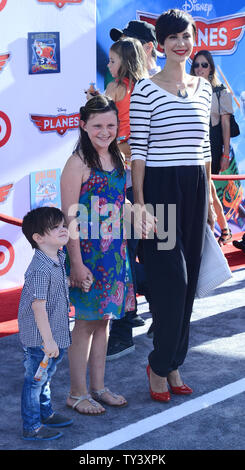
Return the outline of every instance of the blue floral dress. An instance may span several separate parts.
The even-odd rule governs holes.
[[[88,320],[111,319],[119,319],[123,317],[126,311],[133,311],[135,307],[135,298],[126,240],[123,236],[124,232],[123,221],[123,208],[126,190],[125,175],[121,176],[117,169],[110,171],[101,171],[97,169],[92,169],[88,180],[82,185],[79,200],[79,217],[80,245],[83,262],[93,274],[94,280],[89,292],[85,293],[79,288],[70,288],[70,300],[75,309],[75,318]],[[68,276],[70,271],[69,258],[67,254],[66,266]]]

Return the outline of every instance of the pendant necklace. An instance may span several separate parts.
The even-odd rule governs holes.
[[[188,94],[187,89],[184,83],[176,83],[177,89],[178,89],[177,92],[177,96],[184,99],[188,97]]]
[[[177,94],[178,97],[182,98],[186,98],[188,97],[188,93],[186,89],[187,88],[182,89],[184,90],[178,89]]]

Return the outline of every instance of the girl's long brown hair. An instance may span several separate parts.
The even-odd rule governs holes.
[[[148,76],[146,57],[143,47],[141,43],[138,39],[132,38],[128,38],[126,39],[121,39],[117,41],[111,46],[110,50],[114,52],[119,56],[121,60],[121,64],[118,73],[117,79],[119,84],[123,84],[123,78],[126,77],[129,79],[130,84],[134,84],[139,80],[143,78],[147,78]]]
[[[86,105],[80,108],[80,119],[86,123],[91,115],[96,114],[102,114],[111,111],[115,112],[118,122],[118,113],[117,108],[114,101],[104,95],[98,95],[87,101]],[[77,143],[75,148],[75,152],[82,158],[89,168],[96,168],[100,170],[104,170],[101,165],[99,154],[92,144],[87,132],[80,127],[80,136]],[[108,149],[111,155],[113,163],[118,170],[120,175],[123,175],[124,171],[124,163],[122,155],[118,147],[116,137],[110,144]]]

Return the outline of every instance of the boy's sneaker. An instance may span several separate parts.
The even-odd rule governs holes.
[[[143,326],[145,325],[145,321],[144,320],[140,315],[136,314],[130,318],[130,322],[132,325],[132,327],[138,327]]]
[[[109,361],[116,359],[117,359],[134,351],[136,346],[132,343],[123,343],[123,342],[119,340],[117,341],[109,342],[108,345],[106,360]]]
[[[60,438],[63,434],[60,432],[48,428],[44,426],[43,426],[36,431],[23,431],[23,439],[27,440],[40,441],[45,441],[52,440]]]
[[[65,427],[71,425],[73,422],[73,420],[64,416],[64,415],[57,413],[53,413],[50,417],[45,420],[42,421],[43,424],[52,427]]]

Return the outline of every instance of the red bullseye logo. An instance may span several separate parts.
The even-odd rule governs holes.
[[[7,2],[7,0],[0,0],[0,11],[3,10],[3,9],[5,6]]]
[[[14,249],[10,242],[6,240],[0,239],[0,276],[2,276],[8,272],[11,268],[14,262],[15,255],[14,253]]]
[[[11,124],[10,120],[6,114],[4,112],[0,111],[0,147],[4,146],[6,144],[10,137],[11,133]]]

